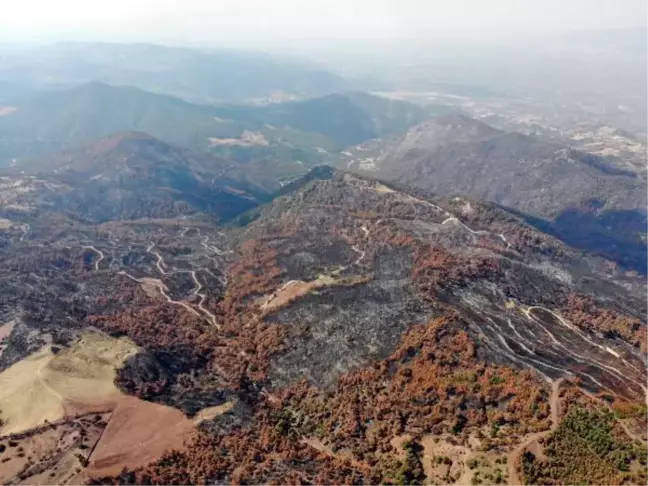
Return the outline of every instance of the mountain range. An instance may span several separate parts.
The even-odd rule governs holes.
[[[348,150],[340,163],[351,169],[445,195],[462,194],[496,203],[528,215],[528,221],[580,248],[596,251],[643,272],[646,268],[646,183],[637,174],[610,166],[602,158],[530,136],[498,130],[477,120],[455,113],[438,117],[410,129],[406,134],[393,136]]]
[[[231,105],[217,107],[193,104],[176,98],[146,92],[134,87],[120,87],[94,82],[65,90],[42,93],[23,100],[0,118],[0,154],[7,160],[42,154],[52,150],[71,147],[98,137],[124,131],[144,131],[164,141],[200,151],[218,151],[233,156],[232,150],[261,151],[255,156],[266,155],[279,147],[310,152],[321,155],[328,150],[339,150],[349,145],[399,132],[428,118],[424,109],[410,103],[391,100],[358,92],[330,95],[323,98],[265,106]],[[243,139],[245,133],[257,133],[257,139],[251,141]]]
[[[54,207],[98,222],[113,219],[132,219],[148,217],[172,217],[199,212],[209,214],[218,219],[228,219],[267,200],[272,192],[264,186],[264,180],[256,182],[251,174],[238,164],[209,154],[197,153],[165,143],[147,134],[139,132],[125,132],[102,138],[76,149],[54,153],[44,158],[31,160],[4,173],[46,179],[45,190],[38,194],[39,205]]]
[[[87,43],[63,42],[53,45],[27,49],[8,50],[3,53],[3,63],[0,69],[0,81],[39,89],[66,88],[95,81],[118,85],[130,85],[152,92],[175,96],[199,103],[266,99],[276,94],[287,96],[316,96],[353,88],[348,81],[314,64],[291,60],[285,60],[258,53],[210,49],[201,50],[145,44]]]

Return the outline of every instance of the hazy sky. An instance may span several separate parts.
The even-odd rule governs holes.
[[[177,43],[192,42],[257,46],[267,43],[287,43],[295,40],[312,41],[327,39],[402,39],[443,37],[472,38],[507,35],[534,34],[550,31],[617,28],[646,25],[646,0],[324,0],[0,0],[0,39],[45,41],[58,40],[129,40]]]

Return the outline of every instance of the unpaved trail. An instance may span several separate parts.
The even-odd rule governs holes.
[[[569,355],[584,364],[588,363],[598,368],[603,372],[615,377],[623,381],[629,381],[643,390],[645,396],[648,392],[646,385],[629,376],[628,373],[608,364],[604,363],[593,357],[588,357],[581,355],[559,342],[558,339],[541,324],[539,319],[534,316],[532,312],[533,309],[539,309],[552,315],[558,322],[558,323],[589,344],[605,352],[625,364],[629,364],[619,353],[607,346],[604,346],[594,341],[576,326],[564,318],[559,314],[551,310],[541,306],[532,306],[522,310],[530,320],[535,320],[540,325],[555,343],[560,347]],[[614,392],[590,375],[582,372],[577,373],[587,376],[600,386],[612,392]],[[634,366],[629,367],[636,370]]]
[[[457,217],[453,216],[444,220],[441,224],[443,225],[447,223],[456,223],[469,232],[474,235],[495,235],[501,239],[506,245],[506,249],[510,249],[511,245],[503,234],[496,234],[489,231],[483,230],[474,230],[461,221]]]
[[[45,379],[42,374],[43,369],[49,364],[50,364],[50,360],[45,360],[42,364],[38,369],[36,375],[38,379],[42,384],[48,392],[58,399],[61,404],[65,403],[65,398],[55,389],[49,385]]]
[[[565,319],[560,315],[551,310],[541,306],[532,306],[527,309],[528,313],[534,309],[539,309],[549,313],[555,317],[561,324],[577,334],[583,339],[589,343],[612,355],[617,358],[622,358],[617,352],[610,348],[606,346],[601,345],[595,342],[588,337],[578,328]]]
[[[227,254],[233,253],[231,250],[227,251],[221,250],[217,247],[214,245],[209,245],[207,244],[209,240],[209,236],[204,236],[202,240],[201,239],[201,244],[206,250],[211,251],[215,253],[219,256],[221,256]]]
[[[206,299],[206,295],[200,292],[203,287],[197,277],[196,271],[191,271],[191,274],[195,284],[196,284],[196,288],[194,292],[200,299],[198,307],[208,318],[213,326],[220,330],[220,325],[218,324],[216,316],[204,307],[204,302]]]
[[[524,484],[518,475],[517,464],[525,449],[533,443],[545,437],[556,430],[559,424],[560,416],[560,412],[559,408],[560,404],[559,396],[560,386],[563,378],[553,381],[550,400],[551,422],[550,429],[543,431],[527,435],[517,447],[509,454],[507,463],[508,465],[508,485],[520,485]]]
[[[624,431],[631,439],[640,443],[644,445],[644,446],[648,445],[648,441],[632,432],[625,422],[621,419],[617,418],[617,422]],[[609,404],[605,404],[608,406],[609,408]],[[603,403],[605,403],[604,400]]]
[[[147,249],[146,251],[151,254],[155,255],[157,257],[156,266],[159,272],[163,275],[168,275],[169,273],[163,268],[167,266],[164,261],[163,258],[160,253],[156,251],[151,250],[155,247],[155,243],[151,243]]]
[[[357,253],[359,254],[358,258],[353,262],[353,265],[358,265],[365,258],[366,252],[362,250],[361,250],[355,245],[354,244],[351,248]],[[363,231],[364,235],[364,239],[367,240],[370,238],[370,232],[366,225],[363,225],[359,228]]]
[[[103,252],[92,245],[87,245],[82,248],[90,249],[97,253],[99,255],[99,259],[95,262],[94,267],[95,271],[99,271],[99,266],[100,262],[104,259],[104,254]]]
[[[166,265],[163,260],[162,256],[157,252],[152,252],[153,254],[157,256],[156,266],[160,272],[164,275],[165,275],[169,274],[163,269]]]
[[[363,251],[358,248],[358,247],[354,245],[351,247],[357,254],[358,252],[359,256],[353,263],[353,265],[358,265],[364,258],[366,254],[367,253]]]
[[[150,243],[147,252],[156,256],[156,267],[159,272],[165,276],[183,273],[190,273],[194,282],[195,287],[192,293],[198,296],[200,300],[197,307],[204,315],[212,325],[219,329],[221,327],[218,323],[215,315],[203,306],[207,297],[206,294],[202,293],[203,285],[198,279],[196,270],[187,270],[167,271],[168,266],[159,252],[153,250],[155,243]],[[168,302],[173,304],[180,305],[191,312],[195,315],[202,317],[200,313],[195,310],[191,305],[185,302],[172,300],[167,293],[164,285],[159,279],[150,279],[149,283],[155,285]],[[209,237],[207,235],[201,244],[207,249],[215,249],[219,255],[223,253],[213,247],[207,247],[206,243]],[[141,279],[136,279],[124,271],[120,272],[141,283]],[[187,232],[183,230],[183,236]]]
[[[24,233],[20,236],[19,241],[23,241],[30,229],[30,225],[26,223],[22,225],[21,224],[20,228],[23,232]]]
[[[163,297],[167,300],[168,303],[181,306],[193,314],[199,317],[202,317],[201,314],[188,304],[182,301],[176,301],[170,298],[170,297],[166,292],[166,288],[162,282],[158,279],[146,278],[139,279],[126,272],[122,270],[117,273],[123,275],[137,282],[155,286]]]

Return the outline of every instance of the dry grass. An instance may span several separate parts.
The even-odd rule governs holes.
[[[65,406],[67,402],[88,402],[100,404],[120,394],[113,382],[116,371],[126,359],[137,351],[137,347],[127,339],[115,339],[96,332],[85,334],[69,348],[61,350],[55,355],[49,345],[0,373],[0,408],[6,423],[0,430],[0,435],[19,432],[33,428],[48,421],[52,422],[61,419],[65,414]]]
[[[32,428],[42,424],[46,421],[54,421],[60,419],[64,412],[61,396],[42,380],[41,372],[55,357],[50,348],[47,347],[15,364],[0,374],[0,407],[5,424],[0,430],[0,435],[18,432]]]

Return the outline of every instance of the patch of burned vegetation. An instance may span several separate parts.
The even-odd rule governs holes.
[[[96,478],[103,483],[153,484],[172,484],[180,482],[265,483],[270,482],[332,484],[399,484],[407,477],[425,478],[419,461],[404,457],[392,444],[392,439],[408,431],[414,444],[427,434],[449,434],[454,443],[465,444],[473,434],[484,431],[483,446],[487,450],[515,440],[516,434],[548,428],[548,389],[530,373],[486,364],[476,359],[474,342],[450,319],[440,319],[425,325],[414,326],[401,337],[395,351],[385,358],[341,375],[326,389],[313,386],[305,380],[265,395],[256,405],[252,422],[224,433],[218,430],[202,434],[190,443],[185,451],[168,453],[164,458],[140,470],[127,471],[113,478]]]
[[[314,280],[321,275],[326,274],[338,267],[350,264],[358,256],[343,239],[332,239],[314,242],[307,239],[296,238],[283,244],[277,258],[278,264],[284,271],[287,279]]]
[[[351,286],[334,286],[314,291],[289,305],[266,317],[266,322],[277,323],[283,327],[291,344],[290,349],[274,358],[270,378],[274,386],[284,385],[305,376],[312,384],[328,386],[341,374],[375,359],[381,359],[391,352],[405,330],[411,325],[427,321],[432,313],[416,294],[409,279],[411,259],[407,251],[400,249],[389,250],[385,249],[376,257],[376,268],[369,282]]]

